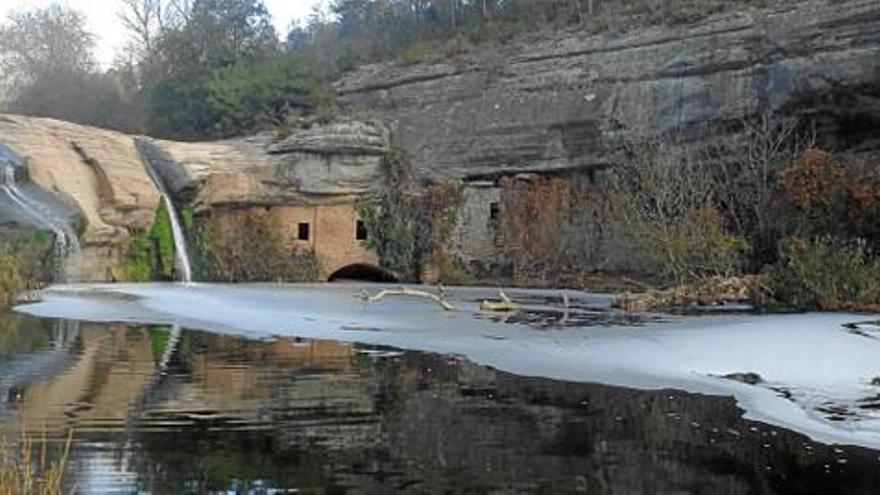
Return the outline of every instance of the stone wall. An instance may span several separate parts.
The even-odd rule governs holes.
[[[364,246],[362,241],[356,239],[356,229],[357,215],[354,198],[337,203],[314,206],[282,206],[272,207],[268,210],[276,223],[283,232],[283,236],[289,240],[292,248],[306,249],[315,253],[320,267],[320,278],[325,280],[338,270],[347,266],[355,264],[378,265],[378,260],[376,254]],[[301,222],[309,225],[309,240],[298,240],[298,228]]]
[[[456,213],[455,227],[452,232],[449,247],[461,265],[476,276],[496,271],[499,260],[499,243],[501,239],[501,189],[495,181],[476,181],[463,184],[462,201]]]

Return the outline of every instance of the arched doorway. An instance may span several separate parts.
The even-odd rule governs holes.
[[[393,273],[370,264],[358,263],[345,266],[332,273],[328,278],[328,282],[346,281],[344,280],[387,283],[398,282],[398,278]]]

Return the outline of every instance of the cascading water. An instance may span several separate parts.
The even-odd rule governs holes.
[[[153,167],[149,159],[144,158],[143,163],[150,177],[156,186],[165,204],[171,226],[172,234],[175,246],[175,255],[178,272],[182,281],[188,283],[192,281],[192,273],[191,264],[188,255],[187,245],[184,233],[180,223],[178,212],[160,176]]]
[[[67,260],[79,253],[80,247],[77,236],[66,219],[60,216],[49,207],[18,186],[16,178],[16,167],[9,163],[0,163],[0,190],[28,217],[32,219],[37,226],[48,229],[53,232],[55,239],[55,245],[56,253],[61,261],[59,269],[59,275],[64,276],[64,267]]]

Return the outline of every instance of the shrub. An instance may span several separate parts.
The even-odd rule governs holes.
[[[209,215],[196,219],[194,233],[196,240],[193,251],[197,260],[198,278],[207,281],[240,282],[277,281],[294,282],[309,282],[317,280],[320,272],[318,261],[314,254],[308,251],[291,249],[288,240],[284,238],[279,227],[265,211],[258,207],[243,210],[216,211]]]
[[[17,294],[26,288],[26,282],[21,272],[19,260],[6,245],[0,245],[0,308],[10,305]]]
[[[383,160],[384,187],[375,196],[363,199],[357,207],[359,217],[363,220],[368,232],[368,240],[363,243],[366,248],[375,250],[379,258],[380,267],[406,280],[419,281],[423,269],[443,248],[450,236],[455,225],[456,213],[462,201],[461,189],[454,183],[437,184],[418,190],[410,187],[409,166],[405,156],[399,151],[391,151]]]
[[[694,282],[717,276],[730,276],[739,272],[743,254],[749,250],[749,245],[745,239],[725,232],[721,216],[714,207],[706,206],[690,212],[673,222],[635,221],[632,227],[632,233],[643,256],[660,274],[679,283]]]
[[[873,310],[880,307],[880,267],[876,258],[870,253],[867,243],[861,239],[849,241],[826,236],[809,239],[794,237],[786,239],[780,246],[780,261],[767,271],[764,294],[761,301],[766,306],[782,306],[798,309],[845,310]]]
[[[719,191],[723,186],[713,174],[711,162],[674,141],[656,139],[627,145],[624,161],[613,170],[614,189],[625,231],[632,239],[637,255],[647,263],[647,268],[678,284],[697,282],[709,277],[732,275],[740,270],[743,255],[751,248],[744,236],[728,233],[719,203]]]
[[[434,254],[432,266],[436,273],[437,280],[448,285],[469,285],[475,283],[475,278],[464,268],[460,265],[456,259],[442,250]]]

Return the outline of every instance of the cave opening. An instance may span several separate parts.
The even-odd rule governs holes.
[[[331,274],[328,279],[329,282],[352,281],[365,282],[388,283],[399,282],[398,278],[391,272],[370,264],[360,263],[344,266]]]

